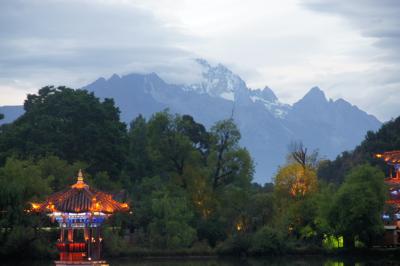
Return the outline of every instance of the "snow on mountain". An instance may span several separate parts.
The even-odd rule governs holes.
[[[194,91],[201,94],[207,94],[213,97],[219,97],[231,101],[235,101],[238,91],[242,90],[247,90],[246,84],[239,76],[234,74],[227,68],[221,64],[219,64],[216,66],[211,66],[206,60],[202,59],[196,59],[196,61],[203,69],[202,74],[203,80],[198,83],[192,84],[184,88],[184,90],[189,91]]]
[[[250,90],[249,92],[249,96],[252,101],[252,102],[256,103],[258,102],[262,104],[267,110],[277,118],[278,118],[282,119],[286,117],[291,108],[291,106],[287,104],[285,104],[279,101],[279,100],[274,93],[269,87],[265,87],[264,89]]]
[[[205,59],[196,59],[196,61],[203,69],[202,75],[203,80],[198,83],[192,84],[183,88],[186,91],[193,91],[202,94],[207,94],[213,97],[218,97],[230,101],[238,101],[240,97],[249,98],[254,103],[261,103],[271,114],[277,118],[283,119],[287,114],[290,109],[290,105],[281,103],[274,93],[268,86],[263,89],[249,90],[247,87],[245,82],[237,75],[221,64],[214,66],[210,65]]]

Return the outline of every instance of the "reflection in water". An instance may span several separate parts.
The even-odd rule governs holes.
[[[400,265],[400,260],[376,259],[362,259],[340,258],[335,258],[335,259],[317,256],[305,256],[301,257],[287,256],[282,257],[258,258],[245,259],[235,258],[207,258],[189,259],[185,258],[179,259],[142,259],[130,258],[115,260],[109,260],[110,266],[268,266],[287,266],[291,265],[300,266],[363,266],[394,265]],[[9,266],[54,266],[53,262],[49,261],[31,261],[29,262],[9,262],[2,265]]]

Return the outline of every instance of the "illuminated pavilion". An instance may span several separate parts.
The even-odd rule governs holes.
[[[385,225],[385,232],[384,241],[385,245],[400,245],[400,150],[395,151],[385,152],[381,154],[376,154],[375,157],[383,160],[386,162],[388,169],[387,173],[388,175],[385,181],[389,188],[389,197],[386,203],[387,207],[391,208],[393,213],[393,218],[387,213],[384,214],[383,217]]]
[[[60,235],[56,245],[60,255],[59,260],[54,263],[58,266],[82,265],[99,266],[109,265],[101,259],[101,246],[103,240],[101,234],[101,226],[108,217],[117,212],[124,212],[129,210],[128,204],[119,202],[113,199],[111,195],[94,189],[88,186],[84,181],[83,176],[81,171],[79,171],[76,183],[67,189],[56,193],[50,196],[42,203],[32,203],[32,210],[39,213],[47,213],[52,219],[52,221],[57,221],[60,229]]]

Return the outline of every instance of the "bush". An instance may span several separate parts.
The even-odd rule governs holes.
[[[218,254],[225,255],[240,255],[247,254],[250,248],[251,244],[251,237],[248,235],[235,235],[233,236],[228,238],[223,242],[217,245],[216,250]]]
[[[47,258],[51,257],[55,255],[55,251],[53,243],[49,239],[49,235],[35,233],[34,229],[32,228],[20,226],[16,226],[10,230],[6,236],[3,236],[2,243],[2,248],[0,251],[0,257],[13,257],[21,259],[22,258]]]
[[[106,255],[111,257],[115,257],[119,256],[124,255],[123,252],[127,252],[128,246],[129,246],[126,240],[125,240],[116,232],[115,232],[109,228],[104,228],[103,233],[104,237],[103,246],[103,250]]]
[[[264,226],[253,235],[252,239],[250,253],[255,254],[278,254],[283,252],[287,249],[283,236],[276,231],[267,226]]]

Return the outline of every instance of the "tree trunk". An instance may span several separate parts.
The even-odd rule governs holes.
[[[343,244],[345,249],[351,249],[355,248],[355,244],[354,237],[350,236],[344,236],[343,239]]]

